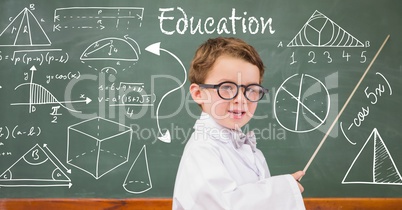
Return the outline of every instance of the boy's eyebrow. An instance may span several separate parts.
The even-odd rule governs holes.
[[[237,84],[236,82],[231,80],[225,79],[221,79],[219,80],[213,84],[218,84],[224,82],[233,82]],[[210,84],[209,82],[208,84]]]
[[[232,82],[236,83],[237,82],[230,80],[226,79],[222,79],[218,81],[218,83],[225,82]]]
[[[235,81],[227,79],[222,79],[218,80],[215,84],[218,84],[224,82],[232,82],[236,84],[238,84],[237,81]],[[240,84],[243,85],[247,85],[245,86],[252,84],[260,84],[258,83],[251,82],[246,84]],[[208,84],[210,84],[209,82]]]

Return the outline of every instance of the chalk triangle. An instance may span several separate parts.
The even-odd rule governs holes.
[[[374,155],[374,173],[375,177],[374,178],[374,182],[379,183],[390,183],[388,184],[397,183],[402,184],[402,178],[393,160],[391,155],[388,150],[383,140],[379,134],[377,130],[373,131],[374,135],[375,149],[376,149]]]
[[[36,187],[65,186],[69,186],[70,180],[68,176],[57,166],[49,156],[43,149],[43,148],[36,144],[0,175],[0,186],[5,187]]]
[[[290,42],[287,46],[290,47],[364,47],[363,43],[349,33],[329,18],[320,12],[316,10],[313,14],[303,26],[300,30]]]
[[[369,137],[356,157],[352,163],[345,176],[342,182],[344,184],[377,184],[398,185],[402,185],[402,178],[386,146],[377,129],[373,129],[373,130]]]
[[[39,22],[34,15],[29,9],[25,8],[9,23],[9,25],[0,33],[0,46],[48,46],[52,44]]]
[[[147,157],[146,146],[144,145],[136,158],[133,163],[124,181],[123,186],[126,191],[130,193],[139,194],[147,191],[151,189],[152,187],[152,183],[149,171],[149,169]]]

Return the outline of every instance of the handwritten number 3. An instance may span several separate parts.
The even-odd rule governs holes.
[[[332,63],[332,59],[329,52],[327,51],[326,51],[322,54],[327,55],[328,61],[328,63]]]

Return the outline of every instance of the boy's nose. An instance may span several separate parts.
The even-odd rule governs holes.
[[[234,102],[240,103],[244,103],[248,100],[245,98],[244,91],[245,91],[243,87],[239,87],[237,96],[234,99],[233,97]]]

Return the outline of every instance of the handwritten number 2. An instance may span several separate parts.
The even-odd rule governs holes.
[[[308,61],[308,63],[314,63],[315,65],[316,61],[314,60],[315,58],[315,53],[312,51],[311,50],[308,54],[311,58],[312,56],[311,60]]]

